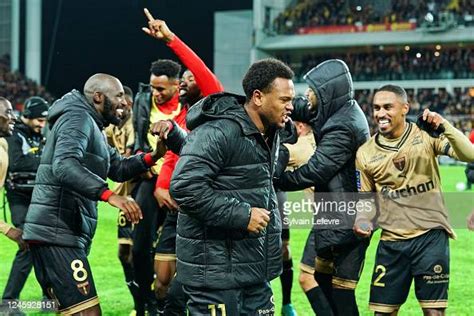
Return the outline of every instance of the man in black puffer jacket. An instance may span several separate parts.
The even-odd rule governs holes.
[[[276,59],[266,59],[253,64],[243,79],[243,87],[247,97],[224,93],[211,95],[192,107],[187,116],[187,128],[191,130],[184,143],[171,183],[170,193],[180,207],[177,230],[177,278],[184,286],[185,292],[189,295],[188,308],[192,315],[215,315],[218,309],[220,314],[237,315],[274,315],[274,305],[269,281],[281,274],[281,223],[272,178],[275,168],[279,144],[278,129],[283,128],[289,121],[294,94],[293,73],[286,65]]]
[[[106,178],[110,177],[114,181],[123,182],[147,170],[164,152],[156,150],[152,153],[123,158],[106,143],[103,127],[111,123],[116,124],[120,123],[120,107],[125,107],[124,91],[119,79],[105,74],[96,74],[86,81],[83,95],[75,89],[53,104],[47,117],[51,130],[45,146],[37,174],[31,202],[26,218],[23,236],[30,243],[36,275],[44,291],[58,300],[60,312],[67,314],[84,313],[88,315],[100,315],[100,308],[87,256],[97,224],[97,200],[103,200],[123,211],[128,220],[137,223],[141,217],[141,210],[133,199],[117,195],[108,189]]]
[[[351,76],[347,66],[342,60],[328,60],[315,67],[304,76],[309,88],[306,92],[307,99],[295,99],[292,119],[310,124],[313,129],[317,145],[315,152],[308,162],[293,172],[285,172],[280,178],[275,180],[277,186],[284,191],[294,191],[315,186],[315,202],[331,198],[343,203],[344,193],[357,191],[357,181],[355,169],[355,157],[357,150],[369,137],[369,128],[364,114],[353,97],[353,88]],[[330,214],[344,223],[342,228],[321,226],[315,227],[315,241],[318,259],[317,258],[315,278],[320,285],[307,291],[306,294],[315,312],[319,315],[359,315],[354,293],[360,274],[368,242],[359,240],[352,231],[353,220],[341,214]],[[321,198],[318,193],[330,193]]]

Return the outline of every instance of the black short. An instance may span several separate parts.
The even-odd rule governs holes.
[[[99,304],[90,266],[84,249],[76,248],[34,244],[30,246],[32,254],[35,272],[37,279],[45,293],[52,299],[57,299],[60,312],[66,314],[74,314]]]
[[[316,254],[315,239],[314,230],[311,230],[308,235],[305,245],[301,261],[300,262],[300,270],[303,271],[307,273],[314,274],[315,270],[316,258]]]
[[[189,298],[187,307],[190,315],[211,316],[234,315],[275,315],[275,310],[273,294],[269,282],[251,286],[238,289],[220,290],[183,286],[183,290],[187,294]]]
[[[128,221],[122,211],[121,210],[118,214],[117,224],[118,230],[118,240],[119,244],[126,244],[133,245],[132,233],[133,231],[133,226],[132,222]]]
[[[315,269],[316,272],[332,274],[332,284],[335,286],[350,289],[355,289],[360,278],[364,264],[366,251],[371,240],[367,238],[350,243],[335,246],[322,250],[317,253]]]
[[[161,228],[158,233],[158,240],[157,245],[155,251],[155,260],[164,261],[176,261],[176,229],[177,223],[178,213],[172,213],[168,212],[166,216],[165,220]]]
[[[449,277],[449,239],[447,233],[441,229],[435,229],[415,238],[399,241],[380,241],[377,249],[375,265],[371,287],[369,308],[374,311],[386,313],[390,313],[396,310],[406,301],[413,278],[415,282],[415,294],[422,308],[447,308]]]

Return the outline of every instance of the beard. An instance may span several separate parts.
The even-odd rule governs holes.
[[[115,111],[112,103],[109,98],[105,95],[104,108],[103,116],[104,122],[106,127],[110,124],[116,125],[117,126],[121,123],[121,119],[120,118],[116,116],[116,111]]]

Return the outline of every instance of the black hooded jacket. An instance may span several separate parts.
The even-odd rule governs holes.
[[[8,167],[8,176],[6,188],[9,194],[14,194],[14,192],[22,192],[20,193],[31,195],[36,172],[39,166],[42,152],[44,147],[45,139],[41,133],[37,133],[21,120],[18,120],[15,125],[14,131],[12,136],[6,138],[8,145],[9,164]]]
[[[77,91],[73,90],[54,103],[49,111],[48,120],[51,131],[46,143],[37,173],[32,199],[26,219],[23,235],[23,239],[63,246],[84,248],[88,249],[95,232],[97,219],[97,202],[102,194],[107,188],[106,176],[117,182],[123,182],[142,172],[146,171],[147,167],[143,159],[143,154],[124,159],[119,155],[117,151],[107,144],[103,130],[104,123],[101,115],[90,105],[82,94]]]
[[[313,129],[317,145],[316,151],[307,163],[293,172],[285,172],[276,182],[279,188],[284,191],[295,191],[314,186],[317,198],[318,192],[334,192],[338,194],[345,192],[357,192],[357,183],[355,167],[355,157],[358,148],[370,138],[369,129],[367,121],[363,112],[353,97],[353,86],[349,69],[343,61],[334,59],[323,62],[306,74],[304,78],[317,97],[317,110],[313,112],[309,110],[308,104],[301,99],[295,99],[292,120],[308,123]],[[331,229],[318,231],[316,244],[319,249],[356,239],[351,230],[342,231]]]
[[[244,109],[245,98],[227,93],[219,93],[207,97],[190,108],[187,117],[187,126],[191,131],[185,140],[171,183],[170,192],[180,207],[178,218],[176,248],[178,278],[184,285],[217,289],[226,289],[237,288],[269,281],[277,277],[281,271],[281,223],[272,178],[276,163],[279,144],[279,133],[272,133],[271,149]],[[256,234],[247,231],[251,207],[265,208],[271,212],[269,225],[263,232]]]

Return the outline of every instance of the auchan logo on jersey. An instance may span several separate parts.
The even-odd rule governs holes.
[[[392,190],[387,186],[382,187],[381,193],[384,198],[388,198],[393,200],[410,197],[416,195],[427,192],[434,189],[434,183],[432,180],[427,182],[419,184],[415,186],[411,186],[409,183],[405,188],[394,190]]]

